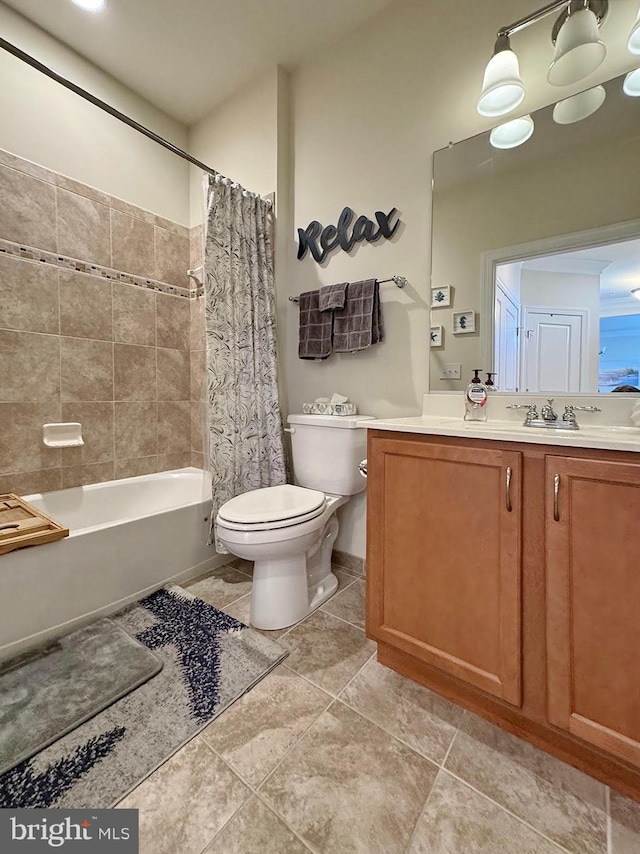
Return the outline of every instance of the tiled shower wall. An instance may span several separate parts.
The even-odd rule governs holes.
[[[204,328],[198,325],[198,304],[186,273],[201,251],[202,231],[177,224],[4,152],[0,154],[0,492],[26,493],[64,488],[202,463],[201,408],[203,376]],[[81,448],[47,449],[42,442],[42,424],[53,421],[81,421],[85,443]]]

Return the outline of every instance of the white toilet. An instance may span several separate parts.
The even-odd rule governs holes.
[[[258,629],[281,629],[295,624],[326,601],[337,590],[338,580],[331,570],[331,553],[339,528],[335,512],[350,496],[365,490],[366,482],[357,467],[366,455],[366,429],[359,424],[373,416],[290,415],[294,474],[299,486],[283,485],[254,490],[229,500],[221,507],[216,518],[217,537],[231,554],[255,562],[251,600],[250,623]]]

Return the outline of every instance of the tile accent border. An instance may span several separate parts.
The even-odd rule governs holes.
[[[192,290],[145,278],[103,266],[51,252],[27,246],[0,238],[0,253],[26,260],[43,263],[59,268],[68,269],[103,279],[132,285],[146,289],[187,299],[195,299],[204,289]]]

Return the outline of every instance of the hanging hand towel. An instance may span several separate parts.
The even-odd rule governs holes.
[[[319,309],[321,312],[338,309],[343,309],[345,305],[347,285],[348,283],[344,282],[339,284],[330,285],[322,287],[319,292]]]
[[[334,315],[333,348],[335,352],[351,352],[364,349],[383,340],[383,330],[378,282],[373,279],[348,284],[345,307],[343,311],[337,311]]]
[[[333,320],[333,312],[320,312],[319,307],[319,290],[301,293],[299,299],[299,359],[327,359],[331,352],[331,339]]]

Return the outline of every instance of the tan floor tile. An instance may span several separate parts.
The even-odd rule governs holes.
[[[610,854],[638,854],[640,850],[640,804],[625,797],[611,790],[610,801],[611,825],[611,845]]]
[[[140,854],[199,854],[250,795],[250,791],[200,737],[196,737],[118,804],[118,808],[134,808],[140,810]]]
[[[606,818],[604,808],[604,786],[556,759],[473,715],[467,715],[445,764],[447,769],[518,816],[540,832],[575,854],[604,854],[606,850]]]
[[[331,702],[331,697],[285,667],[277,668],[204,730],[203,737],[253,788],[259,785],[313,722]]]
[[[332,565],[331,570],[338,580],[338,587],[336,593],[338,593],[348,586],[353,584],[358,578],[350,573],[335,565]]]
[[[222,608],[223,611],[246,625],[250,625],[250,616],[251,596],[250,593]],[[264,630],[254,629],[269,638],[276,640],[288,631],[288,628],[276,630]]]
[[[437,772],[437,767],[337,701],[312,726],[260,789],[267,803],[316,851],[339,854],[394,854],[405,851]]]
[[[561,849],[523,824],[496,804],[474,791],[445,772],[441,771],[430,795],[425,809],[417,825],[408,854],[494,854],[561,854]]]
[[[363,631],[321,611],[316,611],[298,625],[293,628],[279,640],[279,644],[290,652],[286,665],[331,693],[337,694],[367,661],[375,651],[375,644],[366,638]]]
[[[260,799],[255,797],[248,801],[223,829],[203,854],[277,854],[304,854],[309,850]]]
[[[442,762],[465,713],[462,709],[429,690],[385,667],[372,658],[363,668],[340,696],[341,701],[398,738],[415,750],[436,762]]]
[[[347,588],[336,594],[322,606],[323,610],[360,628],[364,629],[365,625],[365,582],[361,580],[357,580],[349,584]]]
[[[251,588],[251,579],[231,566],[226,564],[217,568],[207,575],[190,583],[187,587],[191,593],[218,608],[222,608],[239,598],[247,594]]]

